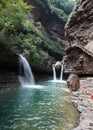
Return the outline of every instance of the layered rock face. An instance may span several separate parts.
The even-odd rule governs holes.
[[[87,43],[88,45],[89,40],[91,40],[90,38],[91,34],[93,31],[93,1],[91,0],[79,0],[79,2],[77,4],[75,10],[74,8],[74,12],[71,18],[69,23],[68,24],[66,29],[67,35],[68,38],[71,44],[75,43],[79,43],[85,46]]]
[[[66,50],[67,54],[64,58],[64,71],[67,73],[87,74],[93,74],[93,42],[93,0],[79,0],[77,4],[76,3],[76,8],[75,8],[71,18],[68,24],[66,29],[67,35],[67,37],[69,41],[69,45]]]
[[[63,59],[64,65],[64,69],[65,73],[81,74],[91,74],[92,76],[93,72],[93,54],[85,49],[83,46],[79,45],[74,45],[70,47],[66,50],[66,54],[67,54]]]

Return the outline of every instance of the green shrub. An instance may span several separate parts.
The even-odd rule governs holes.
[[[47,11],[51,10],[51,13],[54,13],[61,19],[65,22],[67,21],[68,17],[68,15],[72,12],[74,4],[73,1],[67,0],[37,0],[38,3],[44,8],[45,12],[49,12]]]

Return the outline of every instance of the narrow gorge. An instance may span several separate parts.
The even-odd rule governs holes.
[[[93,128],[93,76],[93,21],[93,0],[1,0],[0,3],[0,69],[0,130],[66,130],[92,130]]]

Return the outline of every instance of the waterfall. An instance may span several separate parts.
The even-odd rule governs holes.
[[[53,80],[56,81],[62,81],[63,79],[63,65],[61,63],[61,69],[60,74],[60,78],[61,79],[57,80],[56,71],[56,67],[54,63],[52,67],[53,67]]]
[[[56,75],[56,71],[54,63],[53,65],[53,80],[57,80]]]
[[[24,57],[21,55],[19,55],[19,70],[20,72],[19,76],[19,80],[22,86],[29,85],[34,85],[35,83],[33,74],[29,64],[25,57]]]
[[[61,65],[61,69],[60,76],[60,80],[63,80],[63,65]]]

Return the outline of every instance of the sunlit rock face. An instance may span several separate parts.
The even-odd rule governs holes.
[[[74,10],[73,14],[68,24],[66,29],[67,35],[67,37],[69,41],[69,45],[67,49],[66,48],[66,53],[67,53],[65,57],[64,58],[64,71],[67,73],[87,74],[93,74],[93,42],[93,0],[79,0],[79,1],[76,6]]]

